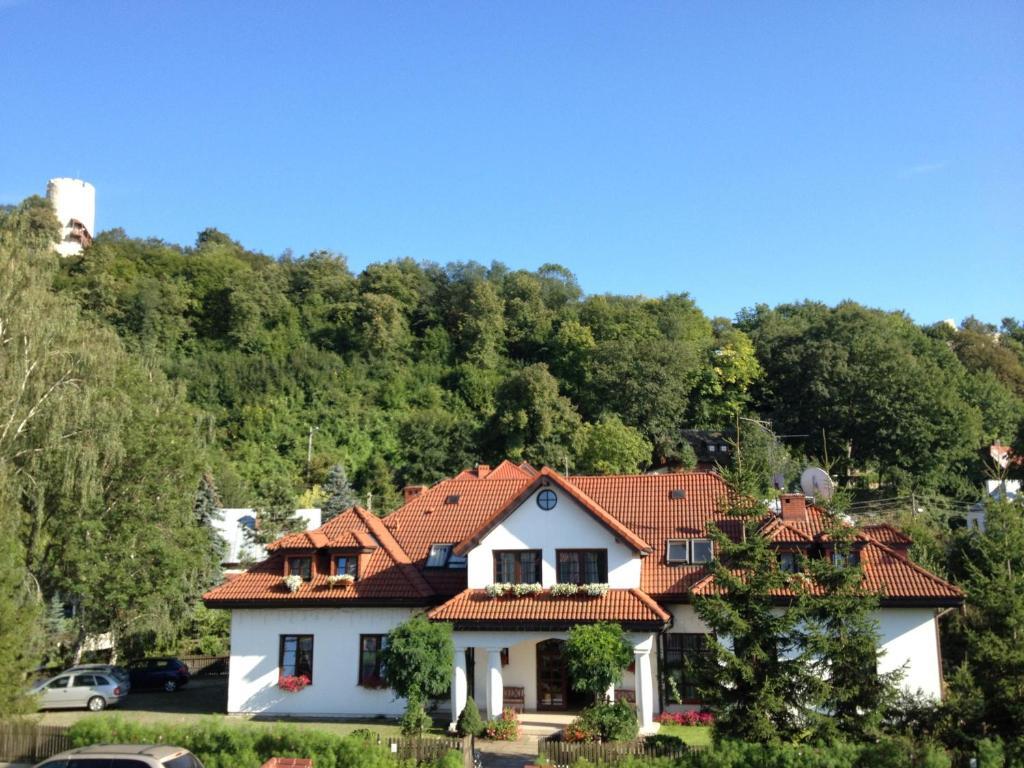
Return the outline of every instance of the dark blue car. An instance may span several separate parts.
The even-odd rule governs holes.
[[[158,688],[171,693],[189,682],[190,674],[187,665],[178,659],[171,657],[159,657],[138,660],[129,664],[129,671],[132,689]]]

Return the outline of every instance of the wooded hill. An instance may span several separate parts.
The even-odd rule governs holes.
[[[378,512],[394,507],[402,484],[432,482],[475,463],[519,459],[581,473],[642,471],[653,465],[692,463],[683,428],[731,428],[739,415],[770,419],[776,433],[792,435],[783,442],[794,456],[829,457],[841,478],[859,475],[890,490],[929,489],[971,498],[984,471],[977,451],[992,441],[1013,441],[1024,417],[1024,327],[1008,318],[1000,331],[968,318],[957,331],[943,324],[921,329],[903,314],[872,310],[851,302],[832,307],[813,302],[742,310],[734,320],[707,317],[683,290],[656,298],[582,294],[574,275],[556,264],[525,272],[494,263],[427,264],[407,259],[375,265],[353,275],[342,255],[323,252],[277,259],[251,252],[215,229],[200,233],[194,247],[133,239],[116,230],[102,234],[84,255],[63,262],[54,287],[119,336],[132,357],[164,372],[192,404],[202,442],[199,462],[210,468],[226,505],[290,504],[311,484],[322,483],[331,464],[344,465],[362,497],[371,492]],[[306,466],[310,427],[314,427],[312,461]]]

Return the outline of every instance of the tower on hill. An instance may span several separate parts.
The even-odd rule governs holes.
[[[61,226],[61,241],[55,245],[55,249],[62,257],[78,254],[91,243],[95,226],[95,189],[93,185],[82,180],[70,178],[55,178],[48,181],[47,197],[53,206]]]

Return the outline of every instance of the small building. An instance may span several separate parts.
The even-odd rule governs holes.
[[[49,180],[47,187],[47,198],[53,206],[61,229],[61,239],[54,247],[58,254],[65,257],[78,254],[92,243],[95,226],[95,189],[92,184],[78,179],[68,178],[55,178]]]

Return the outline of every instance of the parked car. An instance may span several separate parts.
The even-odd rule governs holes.
[[[37,696],[40,709],[71,708],[83,707],[93,711],[99,711],[121,702],[127,694],[127,689],[122,687],[119,681],[114,677],[90,672],[61,673],[63,674],[35,683],[30,692]]]
[[[126,692],[130,692],[131,683],[128,669],[124,667],[107,664],[79,664],[63,671],[61,674],[65,674],[77,672],[87,672],[98,673],[107,676],[113,676],[119,681]]]
[[[165,745],[94,745],[65,751],[55,755],[40,763],[32,768],[204,768],[200,760],[192,753],[180,747]]]
[[[171,657],[159,657],[139,660],[129,664],[129,672],[132,687],[137,689],[146,688],[160,688],[168,692],[172,692],[189,683],[190,675],[187,665],[179,659]]]

